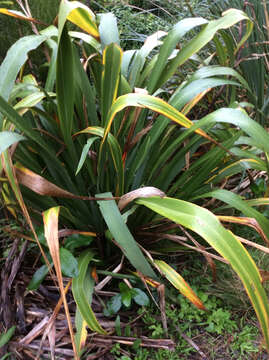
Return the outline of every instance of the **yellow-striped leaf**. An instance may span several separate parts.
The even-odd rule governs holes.
[[[176,123],[186,128],[190,128],[194,123],[168,103],[161,99],[153,96],[139,93],[132,93],[121,96],[116,100],[112,106],[108,115],[108,119],[105,132],[103,142],[107,135],[110,130],[112,123],[117,113],[127,107],[133,107],[146,108],[163,115],[170,119]],[[202,130],[198,128],[195,132],[199,134],[207,139],[213,140]]]
[[[257,315],[264,337],[267,349],[269,350],[269,306],[267,297],[264,289],[262,285],[262,281],[261,276],[253,260],[239,240],[235,237],[233,233],[225,229],[220,223],[216,216],[206,209],[185,201],[164,197],[166,198],[150,198],[137,200],[136,203],[146,206],[159,214],[195,232],[205,239],[215,250],[227,260],[238,275],[243,283],[247,293],[252,303]]]
[[[165,276],[169,282],[185,296],[198,308],[204,310],[205,310],[205,308],[202,302],[197,296],[194,292],[181,275],[176,272],[173,268],[163,261],[159,260],[155,260],[154,262]]]
[[[41,22],[33,18],[25,16],[22,12],[17,11],[5,8],[0,8],[0,13],[16,18],[22,20],[24,20],[36,23],[40,23]]]
[[[70,1],[62,0],[60,5],[59,14],[59,38],[60,38],[64,25],[67,19],[94,37],[94,38],[99,39],[99,34],[95,20],[95,16],[93,12],[85,5],[77,1]]]
[[[102,95],[101,98],[102,102],[101,107],[102,119],[102,123],[106,125],[108,113],[117,96],[118,89],[120,77],[120,73],[122,57],[123,53],[120,47],[113,43],[106,47],[103,53],[103,66],[101,87],[101,91]]]

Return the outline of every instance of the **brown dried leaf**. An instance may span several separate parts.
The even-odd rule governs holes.
[[[142,187],[144,188],[140,188],[127,193],[122,196],[121,196],[120,200],[118,204],[119,210],[121,210],[125,207],[132,201],[138,198],[144,198],[156,196],[162,197],[166,196],[164,192],[154,187]]]

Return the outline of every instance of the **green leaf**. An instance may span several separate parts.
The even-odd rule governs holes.
[[[165,65],[167,59],[167,55],[161,57],[162,49],[161,49],[157,64],[160,60],[162,63],[162,67],[160,68],[155,65],[156,68],[153,68],[151,78],[149,82],[150,86],[148,91],[151,93],[160,87],[169,79],[170,79],[177,69],[188,60],[191,56],[195,54],[201,49],[210,41],[211,41],[216,33],[220,30],[228,28],[243,20],[247,20],[246,32],[237,46],[236,51],[238,50],[250,35],[253,27],[253,24],[246,14],[237,9],[229,9],[223,13],[221,18],[211,21],[190,41],[184,46],[172,60]],[[194,25],[203,25],[206,21],[202,21],[197,18],[191,19],[183,19],[182,22],[186,21],[198,23]],[[173,46],[175,46],[175,41],[176,35],[171,31],[172,35],[169,34],[173,40],[174,41]],[[165,47],[166,41],[164,41],[163,47]]]
[[[124,283],[120,283],[119,285],[121,297],[122,297],[122,303],[125,305],[123,306],[129,307],[131,304],[132,296],[132,292],[130,288]]]
[[[0,93],[2,97],[7,101],[15,82],[17,76],[21,68],[26,61],[28,52],[35,49],[43,42],[49,38],[44,35],[30,35],[20,39],[14,44],[11,47],[8,51],[6,56],[0,67]],[[3,126],[1,124],[0,128]]]
[[[9,358],[10,354],[11,355],[13,354],[10,352],[6,354],[2,357],[1,358],[0,360],[4,360]]]
[[[194,80],[203,79],[214,76],[232,76],[236,78],[244,87],[250,91],[249,85],[246,81],[238,72],[231,68],[222,66],[214,65],[210,65],[212,66],[204,66],[199,69],[192,75],[188,81],[188,83],[190,83]]]
[[[104,311],[104,315],[107,316],[111,316],[117,313],[120,309],[122,305],[122,298],[121,294],[118,294],[114,296],[107,302],[106,307]]]
[[[15,105],[14,108],[15,109],[17,110],[25,108],[30,108],[36,106],[40,101],[46,97],[46,94],[44,92],[38,91],[34,93],[32,93],[24,98]],[[55,94],[53,93],[48,93],[49,96],[55,96]]]
[[[264,151],[269,153],[269,135],[261,125],[249,117],[245,111],[241,109],[222,108],[222,109],[217,110],[201,119],[199,121],[200,126],[202,127],[206,124],[208,125],[218,123],[228,123],[240,128],[253,139],[254,142],[257,142],[257,139],[259,139],[258,147]]]
[[[98,137],[91,137],[93,138],[89,138],[83,148],[79,162],[76,172],[76,176],[81,169],[85,161],[88,154],[89,150],[96,139],[98,139]]]
[[[98,201],[98,204],[103,217],[115,241],[118,243],[124,254],[129,260],[134,267],[138,270],[144,275],[156,279],[156,276],[154,272],[141,251],[133,237],[125,223],[120,213],[115,201]],[[98,194],[95,196],[101,198],[112,197],[112,194],[108,192],[108,193]]]
[[[116,171],[117,183],[116,189],[117,189],[119,195],[123,195],[124,183],[124,171],[122,159],[122,153],[121,148],[117,140],[113,135],[109,133],[107,139],[108,144],[114,167]],[[104,129],[100,127],[94,126],[96,127],[89,127],[74,135],[82,134],[80,133],[86,133],[94,135],[96,135],[103,138],[104,136]],[[102,170],[101,166],[98,166],[98,177],[100,178],[102,175]]]
[[[7,332],[0,335],[0,348],[7,344],[12,337],[15,331],[16,327],[17,326],[12,326]]]
[[[150,95],[135,93],[131,93],[118,97],[117,99],[113,104],[108,115],[108,120],[106,125],[104,137],[103,142],[109,132],[116,114],[122,110],[127,107],[136,107],[149,109],[164,116],[178,124],[184,127],[189,128],[193,125],[193,122],[187,118],[187,117],[172,106],[163,100]],[[208,138],[207,134],[203,131],[199,129],[194,130],[199,134],[207,138]]]
[[[48,267],[45,263],[45,265],[41,266],[34,274],[30,282],[27,287],[27,288],[30,292],[32,290],[36,290],[38,289],[40,285],[43,281],[48,273]]]
[[[253,260],[244,247],[232,232],[228,231],[221,225],[216,216],[207,210],[194,204],[180,200],[169,198],[148,198],[136,200],[136,202],[149,208],[161,215],[195,232],[205,239],[208,243],[226,259],[228,260],[230,264],[242,281],[255,310],[264,336],[267,348],[269,348],[269,306],[266,294],[261,282],[261,276]]]
[[[205,91],[217,87],[221,86],[228,85],[240,86],[240,84],[234,81],[222,79],[215,78],[211,77],[212,78],[204,79],[194,80],[185,86],[174,93],[170,100],[171,105],[173,105],[177,110],[181,111],[184,105],[186,105],[189,101],[193,100],[196,96]]]
[[[25,140],[25,137],[17,133],[9,131],[3,131],[1,132],[0,133],[0,154],[13,144],[22,140]]]
[[[125,67],[126,71],[123,67],[123,75],[125,71],[125,76],[127,77],[127,72],[129,65],[130,65],[128,80],[131,87],[138,86],[139,82],[139,78],[141,74],[143,68],[147,57],[154,48],[162,44],[161,40],[160,39],[167,34],[163,31],[159,31],[147,37],[143,45],[140,50],[136,51],[135,54],[133,54],[129,52],[129,56],[131,55],[133,58],[130,64],[130,60],[129,58],[128,68],[125,63]]]
[[[86,345],[86,341],[88,333],[87,330],[87,324],[85,320],[83,318],[80,312],[78,307],[77,306],[75,317],[76,334],[75,335],[76,346],[79,351]],[[88,267],[87,273],[84,280],[84,292],[85,294],[90,304],[92,300],[92,294],[94,286],[94,281],[90,274],[91,269],[89,268]]]
[[[42,225],[40,226],[35,229],[36,233],[37,236],[40,243],[45,246],[48,247],[47,241],[45,237],[44,230],[44,226]]]
[[[103,53],[103,62],[102,81],[101,90],[102,94],[101,98],[102,102],[101,106],[102,118],[102,123],[105,124],[107,123],[107,116],[110,109],[115,100],[117,95],[120,77],[121,62],[122,56],[122,51],[120,47],[112,43],[106,47]]]
[[[148,306],[149,304],[149,298],[145,292],[138,288],[133,288],[132,291],[133,291],[133,295],[132,297],[135,302],[139,305],[144,306]]]
[[[185,34],[191,30],[196,27],[207,23],[208,21],[202,18],[190,18],[188,19],[184,19],[177,23],[168,34],[164,41],[162,45],[156,62],[152,70],[148,83],[148,90],[151,95],[158,87],[157,84],[158,84],[159,78],[162,73],[169,58],[179,42],[179,41]]]
[[[73,31],[69,31],[69,35],[74,38],[77,38],[82,40],[86,43],[90,45],[99,53],[101,53],[101,45],[95,38],[90,35],[80,32]]]
[[[74,66],[73,62],[73,51],[71,42],[66,26],[64,26],[58,49],[57,62],[57,74],[56,78],[57,100],[58,111],[60,123],[60,126],[65,143],[70,149],[72,142],[71,134],[73,127],[74,105],[74,85],[73,70]]]
[[[85,236],[80,234],[73,234],[65,238],[64,247],[71,252],[72,252],[77,248],[82,247],[86,247],[90,245],[93,239],[93,238],[89,236]]]
[[[70,251],[62,247],[60,249],[60,255],[61,269],[63,274],[68,277],[74,278],[78,276],[78,263],[77,261]]]
[[[118,314],[115,321],[115,328],[117,336],[121,336],[122,334],[120,324],[120,317]]]
[[[133,344],[132,347],[135,351],[138,351],[139,347],[140,348],[142,341],[141,339],[136,339]]]
[[[85,277],[87,272],[88,266],[94,255],[91,250],[86,250],[80,255],[78,262],[78,269],[79,275],[73,279],[72,284],[72,290],[75,301],[79,309],[81,315],[91,330],[101,334],[106,334],[105,330],[101,326],[96,318],[88,300],[89,295],[85,293],[85,289],[84,285]]]

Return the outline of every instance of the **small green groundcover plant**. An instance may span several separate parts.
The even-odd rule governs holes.
[[[201,17],[184,19],[175,24],[168,33],[160,31],[148,37],[141,48],[125,51],[120,46],[120,39],[115,17],[110,12],[96,16],[87,6],[77,1],[62,0],[60,5],[57,22],[33,35],[23,37],[10,48],[0,67],[0,106],[1,196],[3,205],[15,216],[22,210],[46,263],[30,285],[32,289],[39,285],[53,264],[57,277],[69,325],[75,358],[79,358],[85,326],[98,333],[106,334],[91,308],[91,300],[94,289],[93,275],[96,271],[111,276],[133,277],[150,287],[162,286],[163,276],[198,308],[205,309],[204,304],[176,270],[169,265],[169,253],[181,252],[190,247],[205,254],[210,263],[215,253],[205,251],[203,245],[207,243],[231,265],[242,281],[259,320],[267,348],[269,348],[269,307],[259,271],[238,237],[221,224],[219,220],[251,225],[249,218],[254,218],[256,228],[266,241],[269,234],[269,222],[254,206],[264,205],[266,198],[248,202],[232,192],[218,188],[218,184],[238,173],[244,173],[250,169],[267,171],[267,161],[259,155],[269,153],[269,135],[260,125],[251,119],[243,109],[244,103],[236,102],[236,88],[246,93],[250,91],[248,84],[235,70],[224,66],[209,65],[213,55],[198,54],[219,32],[242,22],[246,23],[246,29],[235,49],[236,53],[251,33],[252,23],[243,12],[233,9],[227,11],[218,19],[211,21]],[[205,198],[215,198],[242,212],[246,218],[215,215],[204,207]],[[77,335],[74,339],[62,278],[62,272],[72,278],[72,292],[77,306],[76,321]],[[32,50],[44,51],[44,64],[47,68],[46,78],[33,76],[25,64]],[[120,302],[124,305],[142,296],[139,285],[130,290],[120,289]],[[36,22],[25,14],[2,8],[1,13],[27,21]],[[182,65],[192,62],[197,67],[181,81],[179,76]],[[225,87],[227,91],[218,99],[211,113],[205,110],[211,107],[217,87]],[[197,234],[183,241],[181,232]],[[190,38],[184,47],[179,46],[186,34]],[[204,115],[199,119],[195,115],[200,109]],[[45,228],[39,232],[35,228],[43,223]]]

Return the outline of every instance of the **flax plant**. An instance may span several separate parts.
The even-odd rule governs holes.
[[[67,315],[68,311],[61,275],[61,251],[73,261],[77,257],[73,278],[72,290],[77,306],[77,340],[73,340],[75,358],[79,358],[85,327],[100,333],[105,333],[92,310],[88,295],[95,291],[88,271],[96,261],[102,259],[103,270],[111,265],[110,258],[120,261],[119,247],[126,260],[125,268],[155,287],[161,285],[163,276],[199,308],[204,309],[204,305],[180,275],[169,264],[169,260],[160,256],[152,257],[151,247],[146,240],[150,235],[157,239],[174,238],[180,230],[179,225],[197,234],[197,251],[201,250],[199,243],[205,241],[230,264],[242,280],[259,320],[267,348],[269,348],[269,306],[258,269],[239,239],[222,225],[216,215],[201,206],[205,197],[214,197],[241,211],[247,216],[255,219],[257,228],[266,240],[269,234],[269,220],[238,196],[226,190],[218,190],[218,184],[233,175],[250,168],[263,169],[268,165],[256,153],[269,153],[269,136],[259,124],[252,120],[242,108],[228,107],[233,101],[235,87],[250,90],[245,80],[233,69],[223,66],[207,66],[205,61],[198,57],[198,52],[212,40],[218,32],[244,22],[247,28],[236,48],[237,52],[251,33],[252,23],[244,13],[235,9],[225,12],[218,20],[210,21],[203,18],[187,18],[180,21],[167,33],[160,31],[147,38],[143,46],[139,49],[125,51],[121,50],[119,35],[115,18],[112,14],[95,15],[88,7],[76,1],[62,0],[58,16],[58,26],[52,25],[36,34],[22,38],[11,47],[0,68],[1,156],[1,178],[8,180],[10,187],[1,186],[3,203],[15,216],[19,208],[10,207],[13,192],[24,214],[30,214],[29,224],[42,222],[43,217],[46,241],[34,236],[41,249],[50,250]],[[24,72],[24,66],[30,52],[43,44],[51,51],[45,83],[40,83],[32,74]],[[195,111],[206,104],[213,89],[224,86],[228,89],[224,107],[213,111],[200,119],[194,118]],[[81,233],[88,236],[88,240],[77,247],[82,251],[70,254],[59,246],[59,235],[67,231]],[[175,75],[190,59],[197,62],[197,70],[189,74],[183,82],[172,85]],[[2,13],[30,21],[34,21],[25,15],[2,9]],[[195,33],[184,47],[179,46],[185,35],[190,35]],[[67,22],[75,24],[80,30],[69,32]],[[225,221],[243,221],[236,218],[225,217]],[[70,332],[73,339],[71,322],[69,321]],[[208,252],[209,258],[216,255]]]

